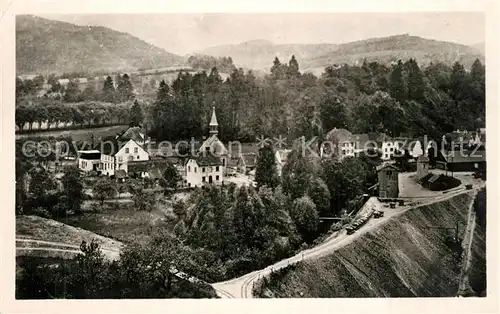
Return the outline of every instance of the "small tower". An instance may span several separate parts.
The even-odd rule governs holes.
[[[215,107],[213,107],[213,110],[211,120],[209,126],[210,132],[209,130],[210,136],[219,134],[218,133],[218,124],[215,111]]]

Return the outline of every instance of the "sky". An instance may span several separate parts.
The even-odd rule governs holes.
[[[421,37],[470,45],[485,42],[485,21],[484,14],[480,12],[449,12],[443,13],[433,12],[417,13],[276,13],[264,14],[260,13],[246,14],[233,13],[215,14],[132,14],[39,15],[42,17],[81,25],[99,25],[131,34],[170,52],[183,55],[199,51],[209,47],[230,44],[237,44],[245,41],[263,39],[277,44],[292,43],[344,43],[374,37],[381,37],[400,34],[408,34]]]

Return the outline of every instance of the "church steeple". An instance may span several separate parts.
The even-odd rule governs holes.
[[[215,107],[213,107],[213,110],[211,120],[209,126],[210,132],[209,130],[210,135],[217,135],[218,133],[218,124],[215,111]]]

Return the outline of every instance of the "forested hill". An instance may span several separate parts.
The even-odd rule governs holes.
[[[251,69],[258,70],[269,69],[275,56],[281,57],[289,59],[293,55],[302,60],[322,55],[337,49],[337,45],[333,44],[275,44],[266,40],[253,40],[234,45],[225,45],[212,47],[198,52],[200,54],[208,55],[216,57],[225,57],[230,56],[234,62],[236,66]]]
[[[450,65],[457,61],[469,68],[477,58],[484,63],[484,56],[480,50],[467,46],[449,42],[432,40],[405,34],[386,37],[368,39],[339,45],[338,49],[318,57],[314,57],[304,61],[302,66],[306,68],[324,67],[333,64],[340,64],[345,63],[352,64],[357,62],[361,63],[365,58],[369,61],[376,61],[380,63],[388,63],[413,58],[420,64],[425,66],[432,62],[436,63],[440,62]]]
[[[17,74],[42,74],[53,73],[90,72],[134,70],[140,68],[163,67],[183,63],[183,58],[147,43],[129,34],[116,31],[105,27],[93,26],[79,26],[68,23],[50,20],[30,15],[18,15],[16,19],[16,66]]]
[[[229,56],[233,59],[236,66],[257,69],[268,69],[272,65],[270,61],[276,56],[280,58],[288,59],[294,54],[301,62],[301,68],[306,71],[312,69],[323,69],[329,65],[346,63],[351,64],[362,63],[365,58],[369,61],[375,61],[386,64],[400,59],[404,61],[411,58],[416,59],[419,64],[423,65],[440,62],[450,65],[457,61],[469,68],[477,57],[484,64],[484,55],[476,48],[449,42],[432,40],[404,34],[400,35],[369,39],[342,44],[276,44],[263,40],[250,41],[235,45],[227,45],[214,47],[203,50],[199,53],[218,57]]]

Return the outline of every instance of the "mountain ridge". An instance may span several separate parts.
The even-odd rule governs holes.
[[[165,67],[184,63],[184,58],[157,47],[127,33],[118,31],[102,26],[81,26],[65,22],[52,20],[32,15],[17,15],[16,20],[16,70],[18,74],[37,74],[83,72],[118,71],[128,71],[151,67]]]

